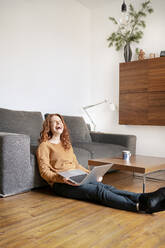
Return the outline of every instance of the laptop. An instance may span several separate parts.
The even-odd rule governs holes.
[[[105,173],[111,168],[113,164],[111,163],[109,164],[97,166],[92,169],[89,174],[81,170],[77,169],[70,170],[62,172],[58,172],[58,174],[59,174],[68,180],[78,185],[83,185],[81,184],[96,182],[98,177],[104,176]]]

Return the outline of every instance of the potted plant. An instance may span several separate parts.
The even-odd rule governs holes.
[[[131,61],[132,53],[130,45],[133,42],[139,43],[139,40],[143,37],[143,33],[142,28],[143,30],[146,26],[144,19],[147,15],[147,14],[151,14],[153,12],[153,8],[151,6],[151,1],[149,0],[141,4],[141,7],[137,12],[134,8],[132,4],[129,5],[129,9],[126,21],[122,24],[119,20],[118,22],[114,17],[109,17],[110,20],[116,25],[117,25],[117,31],[112,33],[107,40],[108,40],[109,44],[109,48],[110,47],[114,45],[117,51],[124,47],[124,57],[126,62]]]

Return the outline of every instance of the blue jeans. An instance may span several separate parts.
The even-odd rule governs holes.
[[[135,193],[116,189],[115,187],[98,182],[94,183],[85,184],[80,186],[73,186],[65,184],[58,183],[54,183],[53,187],[53,191],[58,195],[64,197],[76,199],[93,202],[107,206],[113,208],[131,211],[137,212],[136,205],[139,201],[139,196],[142,194],[138,193]]]

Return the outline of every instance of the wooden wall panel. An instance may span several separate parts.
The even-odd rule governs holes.
[[[125,93],[131,92],[130,93],[138,92],[142,92],[147,91],[148,87],[147,73],[148,71],[148,62],[149,61],[145,60],[140,63],[137,61],[126,63],[121,63],[120,66],[120,92]]]
[[[148,91],[153,91],[151,92],[160,91],[165,91],[165,58],[163,57],[162,57],[155,59],[151,59],[148,64],[148,83],[149,83],[148,87]]]
[[[148,124],[151,125],[165,125],[165,92],[153,92],[149,94],[148,97],[149,104],[148,105]]]
[[[150,59],[125,63],[120,64],[120,83],[119,106],[119,124],[138,125],[165,125],[165,56],[160,58]]]
[[[132,93],[129,93],[125,94],[120,94],[119,114],[119,124],[139,125],[139,119],[142,125],[146,125],[147,123],[148,98],[148,94],[146,93],[136,93],[130,94]]]

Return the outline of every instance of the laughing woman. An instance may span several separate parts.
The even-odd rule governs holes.
[[[52,114],[47,116],[47,117],[43,124],[43,129],[40,134],[40,144],[36,152],[39,169],[41,176],[52,188],[55,194],[64,197],[94,202],[103,205],[113,208],[137,212],[153,213],[165,210],[165,188],[161,188],[156,191],[149,193],[135,193],[116,189],[115,187],[101,183],[101,178],[98,179],[98,182],[84,184],[80,186],[77,185],[59,175],[58,172],[62,171],[66,171],[72,169],[79,169],[88,173],[89,171],[79,164],[73,151],[72,145],[71,144],[67,127],[62,116],[58,114]]]

